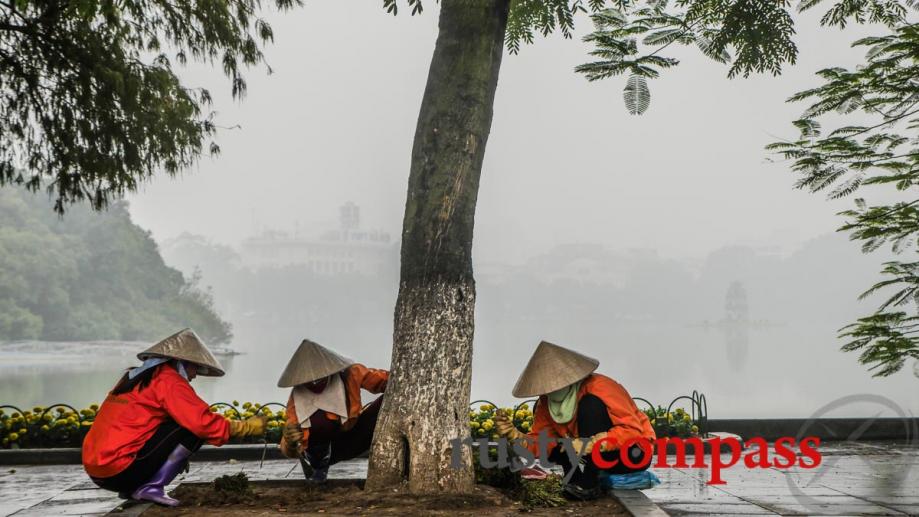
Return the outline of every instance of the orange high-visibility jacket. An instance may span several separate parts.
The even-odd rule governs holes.
[[[583,380],[577,395],[578,403],[587,393],[596,396],[604,402],[613,427],[607,432],[608,436],[616,440],[617,447],[622,445],[626,440],[642,437],[652,441],[656,438],[654,430],[646,414],[638,409],[630,395],[622,385],[608,377],[594,373]],[[547,395],[541,395],[538,401],[533,426],[526,438],[528,447],[534,454],[538,454],[538,432],[545,430],[550,438],[566,437],[575,438],[590,438],[578,436],[576,413],[568,423],[562,424],[557,423],[551,418],[548,408]],[[550,441],[549,452],[554,448],[554,442]]]
[[[342,426],[342,430],[346,431],[355,425],[362,408],[362,404],[360,391],[362,388],[373,394],[384,393],[390,373],[386,370],[369,368],[361,364],[354,364],[341,372],[345,386],[346,402],[348,414],[348,419]],[[291,392],[287,405],[287,425],[298,425],[302,419],[296,412],[293,396]],[[283,453],[289,457],[296,457],[298,453],[297,448],[288,443],[282,437],[280,448]],[[308,442],[309,428],[303,428],[302,433],[301,450],[305,450]],[[339,420],[338,414],[326,412],[328,418],[332,420]]]
[[[169,365],[160,365],[154,373],[150,383],[147,387],[118,395],[109,394],[101,406],[82,445],[82,462],[87,473],[92,477],[103,478],[114,476],[130,466],[139,451],[163,422],[170,419],[207,442],[218,446],[226,443],[229,437],[229,424],[225,418],[210,411],[209,405],[198,397],[188,381]]]

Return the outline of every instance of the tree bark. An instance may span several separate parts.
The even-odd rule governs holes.
[[[452,439],[468,437],[468,407],[470,394],[475,292],[471,258],[475,205],[486,144],[492,121],[493,105],[502,55],[510,0],[442,0],[439,31],[415,133],[402,237],[400,287],[395,309],[391,374],[371,451],[366,488],[377,489],[407,481],[410,492],[468,492],[475,486],[470,450],[462,451],[462,468],[451,465]]]

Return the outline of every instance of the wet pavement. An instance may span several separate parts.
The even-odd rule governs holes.
[[[906,515],[919,515],[919,448],[893,444],[866,443],[837,443],[819,447],[824,459],[816,469],[748,469],[739,465],[722,471],[726,485],[706,485],[710,476],[708,469],[653,469],[663,483],[656,488],[642,492],[670,515]]]
[[[638,515],[660,515],[660,509],[672,515],[919,515],[919,449],[895,444],[859,443],[825,445],[820,449],[824,456],[820,467],[809,470],[748,469],[736,466],[722,471],[726,485],[713,486],[704,484],[710,475],[708,469],[653,469],[663,483],[652,490],[619,494]],[[123,504],[116,494],[98,489],[88,479],[79,465],[3,467],[0,471],[0,516],[103,515]],[[183,482],[208,482],[221,475],[244,472],[253,480],[280,479],[303,479],[299,464],[288,460],[272,460],[261,465],[256,461],[193,463],[189,472],[180,476],[173,485]],[[355,460],[332,466],[330,478],[360,478],[366,476],[366,460]]]
[[[125,503],[115,493],[99,489],[91,482],[79,465],[43,466],[3,467],[0,471],[0,516],[32,517],[58,515],[105,515]],[[193,462],[188,473],[181,474],[170,486],[170,490],[183,482],[208,482],[219,476],[244,472],[251,480],[304,479],[299,463],[289,460],[270,460],[261,465],[259,461]],[[366,459],[359,459],[337,464],[330,469],[329,478],[366,478]]]

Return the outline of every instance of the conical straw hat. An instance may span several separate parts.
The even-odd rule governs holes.
[[[224,369],[207,348],[201,339],[190,329],[186,328],[171,336],[164,339],[137,355],[140,360],[144,360],[154,357],[162,357],[187,361],[198,365],[198,375],[219,377],[225,375]]]
[[[538,346],[518,380],[512,392],[515,397],[529,397],[547,394],[583,379],[597,369],[599,361],[555,344],[543,340]]]
[[[278,387],[291,387],[320,379],[341,371],[354,364],[354,361],[340,355],[335,352],[305,338],[299,346],[287,365],[278,382]]]

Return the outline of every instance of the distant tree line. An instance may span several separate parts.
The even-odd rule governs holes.
[[[0,340],[38,339],[43,340],[152,340],[186,326],[192,327],[210,343],[227,342],[231,337],[231,327],[214,312],[211,293],[198,287],[196,275],[186,279],[180,272],[165,265],[156,244],[148,233],[132,222],[125,202],[114,202],[107,211],[93,213],[89,206],[74,206],[65,219],[51,211],[52,200],[13,188],[0,189]]]

